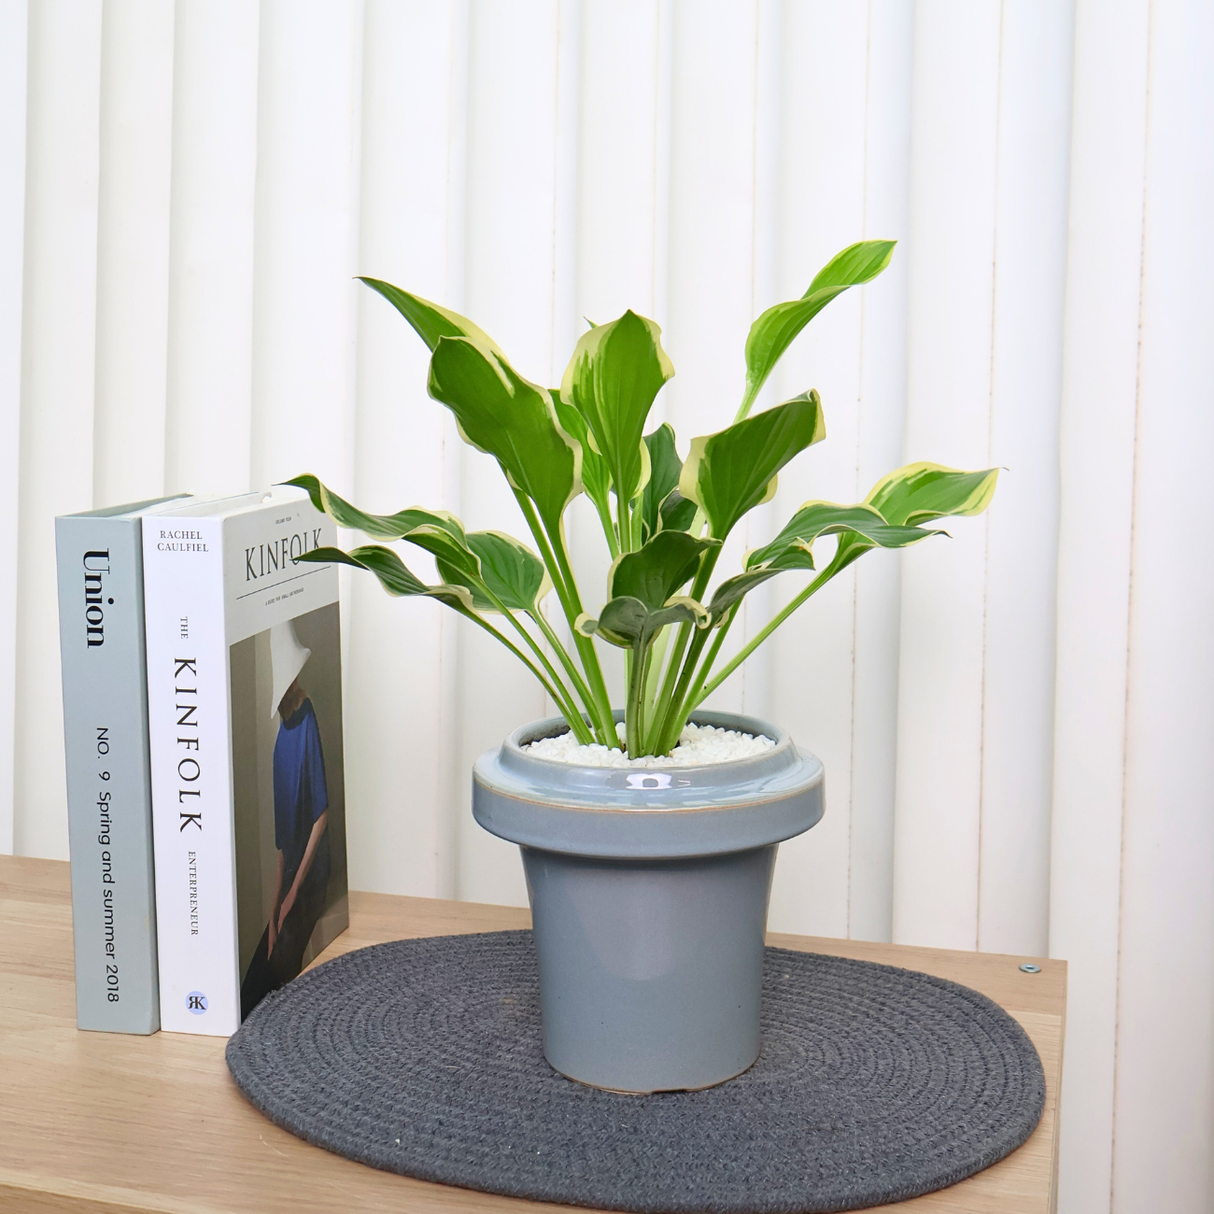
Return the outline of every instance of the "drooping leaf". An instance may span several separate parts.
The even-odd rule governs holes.
[[[642,443],[643,427],[657,392],[675,371],[660,343],[660,327],[655,323],[628,311],[617,320],[594,327],[579,339],[561,384],[561,396],[582,414],[608,469],[617,495],[630,502],[643,485],[647,450]]]
[[[314,549],[300,556],[299,560],[317,563],[340,563],[367,570],[375,574],[384,589],[394,596],[403,597],[423,596],[433,598],[464,614],[473,614],[472,596],[465,586],[442,584],[431,586],[424,583],[407,568],[393,550],[379,545],[366,545],[346,552],[337,548],[323,547]]]
[[[487,587],[501,604],[512,611],[532,612],[552,587],[547,571],[539,557],[528,547],[512,537],[497,531],[468,532],[467,545],[479,562],[478,578],[470,578],[464,569],[449,563],[441,558],[437,560],[438,572],[445,582],[466,586],[471,593],[474,606],[479,611],[494,612],[500,609],[484,592],[480,583]]]
[[[645,543],[638,551],[622,555],[613,563],[608,576],[609,595],[613,598],[626,596],[638,599],[652,609],[660,608],[694,576],[702,554],[710,548],[719,547],[719,541],[694,537],[683,531],[662,531]]]
[[[283,483],[306,489],[314,506],[345,527],[359,530],[374,538],[393,540],[401,538],[418,526],[429,525],[447,530],[451,535],[462,541],[464,533],[462,524],[459,519],[445,511],[432,511],[417,507],[408,508],[391,515],[374,515],[361,511],[324,486],[313,474],[303,474]]]
[[[381,280],[363,276],[360,280],[387,299],[402,314],[433,354],[440,337],[467,337],[504,360],[504,353],[489,336],[471,321],[457,313],[412,294]]]
[[[775,494],[777,472],[802,450],[825,437],[825,427],[818,392],[811,391],[710,436],[694,438],[680,477],[679,490],[683,497],[697,504],[708,519],[712,536],[723,540],[746,512]]]
[[[613,645],[626,648],[647,647],[660,630],[668,625],[688,622],[699,628],[708,627],[709,615],[703,605],[688,597],[674,597],[662,606],[654,608],[632,596],[621,596],[612,599],[604,606],[597,620],[582,616],[577,623],[578,630],[585,636],[597,634]]]
[[[865,283],[876,277],[889,263],[896,241],[861,241],[841,251],[819,272],[802,298],[775,305],[764,312],[752,325],[746,343],[747,385],[739,416],[746,417],[764,383],[783,354],[808,323],[835,298],[849,287]]]
[[[580,443],[582,450],[581,477],[583,490],[602,515],[610,515],[609,493],[611,486],[611,477],[603,458],[593,447],[589,441],[586,421],[576,409],[553,392],[553,398],[558,420],[562,428]]]
[[[754,588],[782,572],[793,570],[814,570],[815,566],[810,545],[797,541],[788,544],[767,563],[734,576],[722,582],[713,595],[709,608],[712,626],[716,627],[723,623],[727,612]]]
[[[856,533],[876,546],[891,548],[903,547],[938,533],[913,526],[894,526],[888,523],[876,508],[866,504],[844,505],[823,501],[812,501],[804,504],[770,543],[747,553],[745,560],[746,569],[753,569],[767,564],[778,557],[793,543],[812,544],[819,536],[846,532]]]
[[[553,535],[559,530],[561,517],[570,500],[580,492],[581,445],[560,427],[549,391],[522,378],[504,360],[464,337],[439,337],[430,365],[429,394],[449,407],[456,416],[462,436],[474,446],[496,457],[511,483],[533,500],[542,519]]]

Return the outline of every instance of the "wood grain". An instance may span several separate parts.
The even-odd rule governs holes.
[[[243,1100],[227,1073],[221,1039],[162,1033],[147,1038],[83,1032],[75,1028],[68,864],[60,862],[0,857],[0,1208],[20,1214],[148,1214],[299,1214],[299,1210],[479,1214],[542,1208],[534,1203],[431,1184],[376,1171],[307,1145],[271,1124]],[[1028,976],[1017,969],[1023,958],[773,934],[774,945],[900,965],[962,982],[994,998],[1024,1026],[1041,1055],[1047,1078],[1047,1105],[1041,1124],[1025,1146],[994,1167],[948,1190],[884,1209],[916,1214],[1050,1214],[1056,1170],[1056,1126],[1064,1024],[1066,965],[1041,959],[1042,973]],[[396,938],[527,927],[530,916],[522,909],[354,892],[350,928],[317,961],[352,949]]]

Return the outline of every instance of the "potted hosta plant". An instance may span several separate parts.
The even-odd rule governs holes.
[[[367,515],[306,474],[294,479],[331,518],[378,541],[404,541],[433,555],[440,580],[427,584],[383,543],[309,552],[304,560],[342,562],[373,572],[392,595],[434,597],[507,646],[541,683],[561,715],[519,728],[474,766],[473,813],[483,827],[521,846],[533,914],[546,1056],[558,1071],[592,1085],[635,1092],[706,1087],[745,1071],[758,1056],[761,972],[769,890],[778,843],[812,827],[823,813],[821,764],[775,725],[699,706],[783,621],[851,563],[874,548],[902,548],[940,532],[926,525],[945,516],[978,514],[992,498],[997,474],[916,463],[885,475],[859,504],[806,501],[770,542],[745,554],[741,570],[716,578],[723,543],[747,512],[773,496],[780,468],[825,436],[822,404],[813,390],[754,414],[752,406],[781,356],[809,321],[840,293],[881,273],[892,256],[893,241],[865,241],[843,250],[816,276],[803,298],[775,305],[754,321],[745,346],[746,388],[733,425],[693,440],[682,458],[669,424],[645,431],[654,398],[674,372],[655,323],[632,313],[591,328],[578,342],[559,389],[524,380],[491,338],[466,318],[382,281],[363,279],[396,307],[430,349],[428,393],[453,412],[464,440],[498,461],[530,530],[530,544],[497,531],[470,532],[449,512],[412,507],[391,515]],[[590,598],[573,576],[562,522],[571,500],[584,492],[602,523],[606,580],[602,593]],[[803,589],[727,661],[718,661],[745,594],[781,573],[810,575]],[[627,694],[622,706],[611,703],[602,669],[602,644],[624,650]],[[553,594],[565,626],[553,625],[542,604]],[[835,547],[819,568],[814,549],[825,536]]]

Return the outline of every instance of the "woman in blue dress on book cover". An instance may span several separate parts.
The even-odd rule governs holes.
[[[331,864],[328,827],[329,799],[322,742],[315,712],[306,690],[305,667],[312,652],[300,643],[290,620],[269,629],[274,713],[280,720],[273,751],[273,810],[277,871],[270,917],[245,974],[241,990],[242,1019],[268,994],[300,974],[309,938],[326,907]]]

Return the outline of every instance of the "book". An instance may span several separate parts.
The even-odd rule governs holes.
[[[187,499],[178,496],[58,517],[55,522],[77,1017],[79,1029],[149,1035],[160,1028],[145,671],[141,515]]]
[[[144,583],[161,1019],[164,1030],[228,1036],[265,995],[291,979],[348,924],[338,576],[335,565],[298,562],[301,553],[336,544],[335,528],[300,489],[283,485],[270,492],[186,505],[143,521]]]

